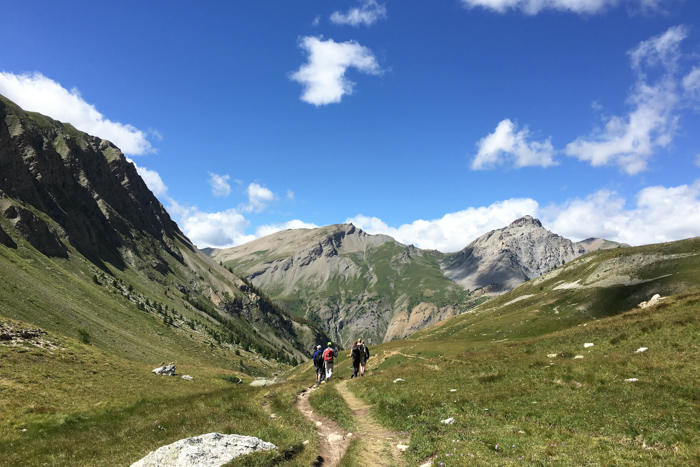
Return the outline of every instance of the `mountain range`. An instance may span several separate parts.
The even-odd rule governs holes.
[[[370,235],[351,224],[340,224],[314,229],[285,230],[229,249],[207,249],[203,251],[262,290],[291,314],[303,317],[318,324],[334,339],[346,345],[360,337],[378,343],[406,337],[416,331],[451,316],[462,313],[492,296],[500,294],[590,251],[603,247],[609,248],[622,245],[592,238],[578,244],[546,230],[537,219],[525,216],[506,227],[484,234],[459,252],[451,254],[404,245],[385,235]]]

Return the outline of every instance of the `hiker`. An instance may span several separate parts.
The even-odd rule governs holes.
[[[316,373],[316,384],[320,384],[324,370],[322,345],[318,344],[312,358],[315,367]]]
[[[328,341],[328,345],[323,353],[323,357],[325,368],[326,382],[330,381],[333,372],[334,358],[338,356],[338,350],[332,348],[332,343]]]
[[[359,340],[355,340],[351,352],[347,357],[352,357],[352,370],[351,379],[358,376],[358,373],[362,357],[362,352],[360,347],[361,341]]]
[[[364,376],[365,371],[366,367],[366,363],[370,356],[370,353],[368,348],[365,344],[363,340],[361,340],[360,343],[361,358],[360,363],[360,376]]]

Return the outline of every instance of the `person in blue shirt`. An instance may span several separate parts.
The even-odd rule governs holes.
[[[317,345],[316,350],[312,357],[316,371],[316,384],[320,384],[321,381],[325,375],[324,370],[323,353],[321,345]]]

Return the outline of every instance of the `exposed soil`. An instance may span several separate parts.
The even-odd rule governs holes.
[[[358,438],[360,442],[359,460],[361,465],[383,467],[405,467],[398,445],[409,445],[410,439],[404,435],[384,428],[373,420],[369,415],[369,406],[351,393],[348,387],[349,381],[343,380],[335,386],[352,411],[358,430],[353,433],[348,433],[335,422],[315,413],[309,404],[308,397],[314,391],[315,387],[310,388],[297,396],[296,406],[306,418],[315,424],[319,439],[319,459],[315,466],[337,466],[345,454],[352,439]]]
[[[299,394],[298,394],[295,406],[306,418],[315,424],[319,440],[319,457],[314,465],[316,466],[331,467],[337,466],[344,455],[352,438],[352,434],[348,434],[342,427],[335,422],[316,413],[311,407],[308,400],[309,395],[315,390],[315,386]]]
[[[401,452],[396,445],[409,445],[409,438],[399,433],[385,429],[373,420],[369,415],[369,406],[352,394],[348,387],[351,381],[345,380],[337,384],[336,388],[351,409],[356,421],[358,429],[356,435],[362,442],[361,456],[362,465],[387,467],[392,466],[401,466],[405,465],[401,457]]]

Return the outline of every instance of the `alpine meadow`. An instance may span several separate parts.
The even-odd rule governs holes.
[[[27,1],[4,5],[0,17],[0,464],[10,466],[132,466],[429,467],[529,465],[594,466],[700,465],[700,138],[700,3],[690,0],[339,0],[335,2],[125,2],[106,4],[76,0],[58,3]]]

